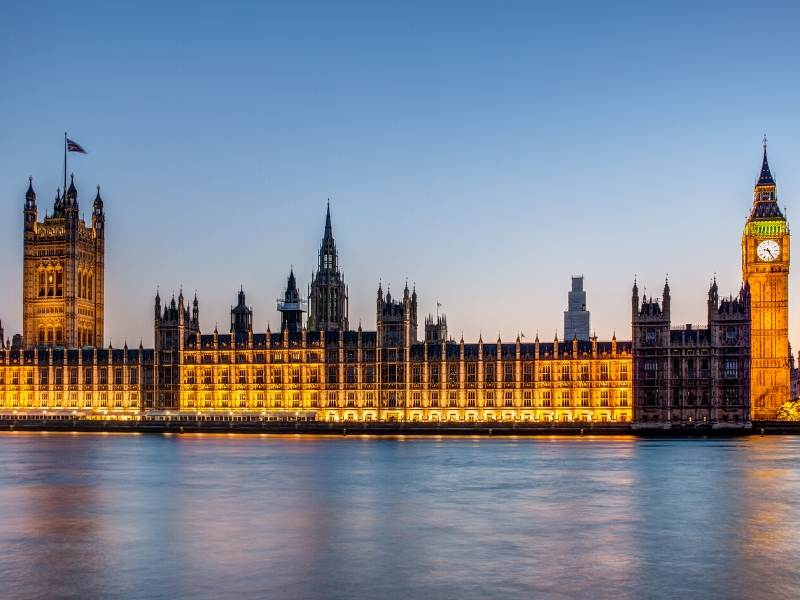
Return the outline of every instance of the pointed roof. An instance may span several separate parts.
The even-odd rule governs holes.
[[[326,217],[324,237],[327,238],[332,238],[332,230],[330,210],[330,201],[328,198],[327,204]]]
[[[66,194],[67,198],[70,198],[75,199],[77,196],[77,190],[74,184],[74,174],[70,174],[70,185],[68,189]]]
[[[757,186],[776,185],[769,167],[767,155],[767,148],[766,137],[763,143],[763,155],[762,164]]]
[[[759,220],[764,219],[768,220],[785,218],[777,202],[776,193],[776,185],[768,164],[766,136],[763,142],[763,155],[761,171],[759,177],[754,189],[754,203],[750,216],[750,220]]]
[[[32,176],[29,176],[29,184],[25,197],[27,201],[31,202],[35,202],[36,198],[36,195],[34,189],[33,191],[32,182]]]

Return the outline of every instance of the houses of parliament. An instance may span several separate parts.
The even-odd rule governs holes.
[[[184,415],[196,419],[379,421],[520,421],[562,423],[630,423],[643,428],[704,423],[716,427],[747,427],[755,420],[771,420],[790,395],[790,353],[788,335],[789,228],[777,200],[777,187],[769,168],[765,146],[751,209],[742,234],[742,286],[735,295],[720,296],[715,280],[706,292],[707,324],[674,328],[670,316],[671,290],[667,281],[659,298],[640,296],[637,281],[631,291],[631,340],[600,340],[589,333],[589,318],[582,278],[574,278],[568,297],[564,339],[455,341],[449,334],[445,315],[419,317],[417,290],[406,285],[397,297],[379,284],[375,298],[376,330],[349,327],[348,289],[342,274],[328,205],[316,266],[306,294],[302,294],[292,271],[277,307],[281,315],[280,330],[257,331],[244,289],[239,289],[226,332],[202,330],[198,296],[153,298],[154,347],[115,348],[104,345],[104,290],[105,212],[98,186],[89,223],[79,217],[79,195],[75,181],[56,194],[52,211],[39,221],[38,199],[31,179],[24,198],[23,332],[7,340],[0,326],[0,414],[64,414],[79,418],[137,419],[144,415]]]

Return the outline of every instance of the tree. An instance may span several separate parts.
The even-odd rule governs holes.
[[[800,421],[800,399],[795,401],[789,401],[784,403],[777,411],[777,419],[783,421]]]

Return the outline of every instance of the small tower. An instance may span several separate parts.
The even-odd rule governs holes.
[[[281,314],[281,332],[296,333],[301,333],[303,326],[303,315],[304,311],[297,287],[295,276],[292,269],[291,269],[283,299],[277,299],[277,309]]]
[[[441,315],[437,314],[435,317],[429,313],[425,320],[425,341],[429,343],[438,343],[447,341],[447,320],[445,315]]]
[[[191,319],[192,324],[199,330],[199,304],[196,292],[195,293],[193,301],[193,305]]]
[[[24,218],[26,239],[28,232],[34,233],[37,219],[37,210],[36,195],[32,185],[32,177],[29,177],[29,185],[25,195]]]
[[[246,305],[245,298],[245,294],[241,286],[237,299],[237,305],[231,308],[231,321],[230,332],[236,334],[246,334],[252,332],[252,327],[253,313],[252,309]]]
[[[161,310],[161,300],[158,290],[155,298],[154,309],[155,320],[154,325],[154,338],[156,351],[167,350],[182,350],[189,337],[194,334],[199,334],[199,326],[191,318],[181,290],[177,302],[173,294],[170,303]]]
[[[639,304],[638,286],[634,283],[632,294],[632,338],[633,372],[634,381],[641,382],[634,389],[634,402],[637,420],[666,423],[670,422],[669,385],[670,315],[669,317],[670,291],[667,283],[664,288],[664,297],[660,303],[658,299],[643,296]]]
[[[410,293],[406,283],[402,300],[394,302],[388,289],[384,300],[382,289],[380,285],[378,290],[376,322],[378,338],[382,347],[409,347],[417,341],[417,298],[416,291]]]
[[[707,302],[707,315],[708,323],[710,324],[717,313],[719,304],[718,287],[716,277],[714,277],[712,283],[709,288]]]

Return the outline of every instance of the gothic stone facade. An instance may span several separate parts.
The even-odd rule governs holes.
[[[279,307],[282,313],[281,333],[254,333],[252,308],[247,307],[242,289],[232,309],[230,333],[201,333],[198,298],[189,303],[181,293],[164,306],[156,293],[154,308],[154,348],[65,348],[56,340],[26,349],[5,347],[0,351],[0,411],[39,414],[43,412],[92,417],[138,418],[142,413],[184,415],[205,419],[277,419],[465,421],[629,422],[633,419],[631,345],[625,342],[578,341],[522,342],[465,343],[448,339],[445,316],[430,317],[423,342],[418,340],[417,292],[406,287],[398,300],[379,286],[376,302],[376,331],[347,330],[347,292],[340,272],[328,212],[320,255],[320,268],[310,289],[309,305],[317,308],[306,328],[302,327],[302,309],[293,272]]]
[[[468,344],[463,341],[418,342],[413,335],[396,337],[388,325],[376,331],[309,331],[273,333],[242,332],[202,334],[192,324],[193,319],[181,296],[162,310],[157,304],[156,349],[71,349],[40,347],[28,350],[4,348],[0,353],[0,411],[62,413],[98,417],[135,418],[144,411],[153,414],[187,414],[194,418],[360,420],[458,421],[629,422],[633,419],[630,344],[616,341],[560,342],[501,342]]]
[[[641,298],[634,286],[631,342],[584,340],[478,343],[448,340],[445,317],[425,321],[425,340],[418,341],[417,294],[406,287],[400,300],[378,288],[375,331],[349,330],[348,293],[339,264],[328,208],[317,268],[309,287],[307,327],[303,327],[303,308],[292,272],[281,304],[281,333],[254,333],[252,310],[245,303],[243,289],[231,314],[231,333],[201,333],[197,297],[190,307],[181,294],[164,308],[156,296],[154,349],[103,349],[104,213],[98,187],[90,227],[78,217],[78,195],[73,180],[67,191],[57,193],[52,215],[39,222],[36,195],[30,182],[25,198],[24,316],[22,341],[0,348],[0,411],[64,411],[87,414],[141,415],[142,411],[171,411],[240,418],[271,418],[452,420],[629,421],[635,416],[641,426],[705,422],[721,425],[746,425],[753,418],[773,418],[778,406],[789,397],[788,296],[789,230],[777,203],[776,186],[768,166],[765,148],[751,213],[742,238],[743,287],[738,296],[719,300],[715,283],[709,291],[707,327],[672,329],[668,285],[661,300]]]
[[[57,191],[52,214],[39,221],[36,196],[31,180],[25,197],[24,214],[23,321],[23,343],[25,347],[44,346],[78,347],[103,345],[104,328],[104,251],[105,219],[99,187],[94,201],[91,226],[87,225],[79,216],[78,193],[73,179],[63,196]]]
[[[706,328],[697,328],[690,325],[675,329],[671,327],[670,286],[665,283],[662,300],[644,297],[639,301],[638,286],[634,284],[632,296],[632,344],[635,412],[638,426],[663,426],[677,424],[708,423],[719,426],[743,426],[750,422],[750,291],[746,285],[737,296],[719,300],[716,280],[708,291],[708,324]]]
[[[588,341],[584,342],[522,343],[466,343],[445,340],[440,329],[435,342],[417,341],[417,294],[406,287],[401,300],[395,300],[379,286],[376,307],[377,331],[299,331],[283,325],[281,333],[255,333],[232,327],[230,334],[201,334],[186,325],[176,337],[156,333],[156,340],[172,340],[170,344],[155,346],[157,392],[151,407],[146,399],[144,408],[184,412],[198,416],[227,415],[254,418],[307,418],[333,420],[483,421],[487,420],[628,422],[633,419],[630,343]],[[181,295],[174,310],[178,316],[187,313]],[[295,290],[291,274],[286,291]]]

